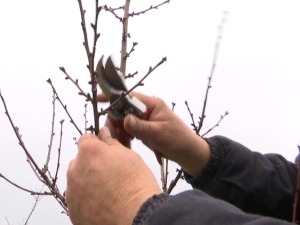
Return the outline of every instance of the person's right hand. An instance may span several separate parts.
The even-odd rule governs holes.
[[[144,95],[139,93],[134,93],[133,95],[143,102],[147,107],[147,112],[148,120],[143,120],[138,118],[131,114],[127,115],[124,120],[124,127],[129,134],[141,140],[151,149],[160,152],[162,156],[178,163],[186,172],[192,176],[195,176],[199,174],[208,161],[210,156],[210,152],[208,144],[191,129],[174,113],[170,109],[161,99]]]

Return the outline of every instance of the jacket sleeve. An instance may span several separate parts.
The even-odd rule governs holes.
[[[284,221],[256,215],[247,214],[236,207],[224,201],[212,197],[198,190],[191,190],[172,196],[165,194],[156,195],[146,201],[142,206],[133,221],[133,225],[187,225],[220,225],[218,224],[227,225],[263,225],[267,224],[278,225],[292,225],[292,224]]]
[[[207,165],[199,176],[191,178],[187,173],[185,176],[186,180],[196,189],[200,189],[209,194],[215,197],[226,201],[234,205],[248,213],[258,214],[278,218],[285,220],[291,221],[292,215],[292,209],[294,198],[297,172],[295,164],[287,161],[281,156],[277,154],[263,154],[251,151],[243,145],[221,136],[216,136],[211,138],[206,139],[211,148],[211,157]]]

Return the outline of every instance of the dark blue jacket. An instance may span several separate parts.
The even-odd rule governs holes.
[[[297,170],[295,164],[287,161],[281,156],[277,154],[262,154],[257,152],[253,152],[244,146],[227,138],[220,136],[216,136],[211,138],[206,139],[210,146],[211,152],[211,156],[208,164],[198,177],[192,177],[185,173],[186,180],[197,190],[188,191],[172,196],[162,194],[149,199],[142,207],[134,220],[133,224],[157,225],[164,224],[184,225],[195,224],[211,225],[213,224],[234,225],[287,224],[292,218],[292,213],[297,176]],[[273,219],[271,218],[277,218],[282,220]]]

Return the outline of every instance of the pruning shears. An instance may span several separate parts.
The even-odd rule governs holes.
[[[100,87],[109,100],[110,102],[110,109],[108,113],[108,116],[115,127],[116,126],[119,130],[119,137],[122,144],[129,146],[128,141],[133,138],[128,134],[124,128],[123,123],[125,116],[131,113],[138,117],[142,119],[147,119],[147,109],[145,104],[135,97],[129,93],[125,83],[125,77],[120,70],[118,71],[111,55],[106,60],[104,63],[104,56],[102,56],[99,61],[96,68],[97,77],[97,81]],[[161,156],[156,152],[155,152],[157,160],[161,165]]]

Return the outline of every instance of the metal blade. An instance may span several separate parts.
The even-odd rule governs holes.
[[[118,90],[127,91],[127,88],[125,84],[125,78],[121,72],[118,72],[113,61],[111,56],[109,56],[106,62],[105,69],[105,75],[108,82],[112,87]]]

